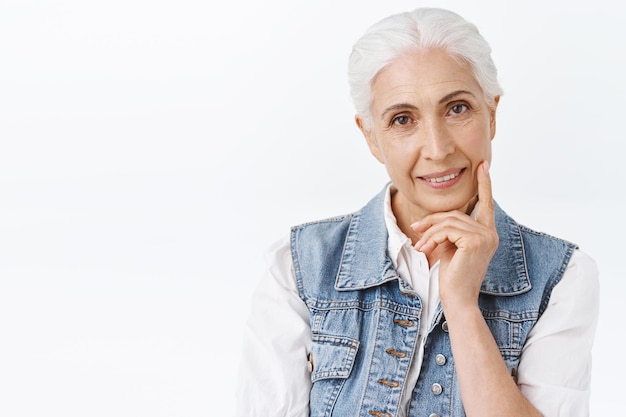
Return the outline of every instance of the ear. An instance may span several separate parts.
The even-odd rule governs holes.
[[[379,162],[384,164],[384,161],[382,157],[382,153],[379,146],[378,142],[375,137],[373,133],[371,128],[368,128],[366,123],[362,117],[356,114],[355,118],[355,122],[365,138],[368,146],[371,153]]]
[[[491,140],[495,139],[494,138],[496,133],[496,116],[497,108],[500,98],[500,96],[496,96],[494,99],[494,103],[493,104],[490,108],[490,120]]]

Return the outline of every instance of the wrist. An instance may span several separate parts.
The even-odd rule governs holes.
[[[466,320],[470,319],[474,317],[482,319],[482,314],[478,305],[478,300],[466,297],[461,299],[460,298],[444,300],[442,297],[442,307],[447,321]]]

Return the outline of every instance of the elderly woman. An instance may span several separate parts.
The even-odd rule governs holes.
[[[420,9],[390,17],[371,27],[355,45],[350,60],[350,84],[357,111],[356,121],[373,156],[386,166],[391,182],[363,208],[355,213],[293,227],[289,236],[272,248],[268,273],[255,293],[252,314],[247,327],[237,404],[239,416],[338,416],[342,417],[451,416],[586,416],[589,408],[590,354],[599,309],[596,264],[575,245],[519,225],[493,201],[490,177],[491,144],[496,132],[496,112],[501,93],[489,46],[474,26],[452,12],[439,9]]]

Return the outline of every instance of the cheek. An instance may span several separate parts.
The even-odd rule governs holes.
[[[479,159],[481,160],[490,159],[491,155],[491,141],[490,130],[486,128],[480,128],[472,131],[470,135],[467,135],[464,144],[465,153],[473,159]]]
[[[399,139],[393,139],[387,142],[386,143],[383,150],[385,157],[385,164],[388,165],[388,169],[396,171],[411,169],[416,162],[417,154],[417,148],[415,142],[417,141],[404,138]]]

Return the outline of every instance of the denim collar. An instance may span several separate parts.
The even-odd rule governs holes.
[[[387,254],[388,232],[385,225],[383,212],[386,187],[359,211],[352,215],[344,246],[342,259],[335,285],[335,290],[344,291],[363,289],[379,285],[391,280],[400,278]],[[519,225],[502,210],[496,202],[495,207],[495,217],[496,227],[499,237],[499,245],[492,259],[481,288],[481,293],[504,296],[511,296],[527,292],[532,288],[528,275],[524,253],[524,247]]]

